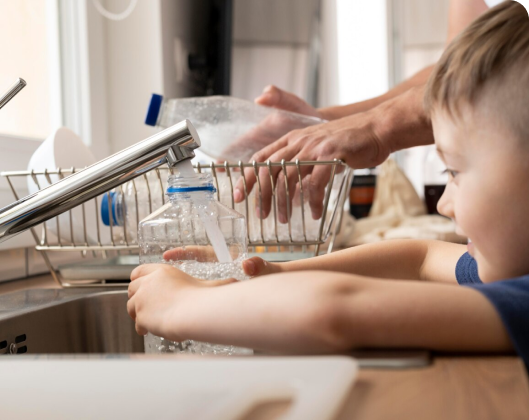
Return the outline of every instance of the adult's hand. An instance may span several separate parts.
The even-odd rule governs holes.
[[[292,131],[253,155],[251,159],[260,162],[297,161],[329,161],[340,159],[353,168],[365,168],[375,166],[383,162],[391,152],[408,147],[433,143],[433,137],[430,119],[425,115],[422,103],[424,85],[412,89],[368,111],[318,125]],[[278,218],[282,224],[288,221],[286,190],[288,185],[289,196],[293,198],[299,177],[296,168],[292,167],[287,170],[285,187],[285,175],[280,168],[274,168],[271,181],[267,168],[261,168],[258,173],[261,187],[262,208],[257,210],[258,215],[265,218],[270,214],[273,188],[277,184]],[[330,165],[301,166],[301,178],[309,177],[309,202],[313,218],[318,219],[322,216],[324,192],[332,171]],[[244,173],[248,194],[254,187],[257,180],[253,168],[247,168]],[[245,198],[243,178],[235,185],[234,196],[235,202],[242,202]]]
[[[265,88],[260,96],[254,100],[257,104],[274,108],[288,111],[319,118],[324,118],[318,110],[296,95],[281,89],[273,85],[270,85]]]
[[[271,162],[292,161],[332,161],[338,158],[347,163],[350,167],[359,168],[374,166],[384,161],[392,150],[381,141],[373,123],[373,117],[361,114],[318,125],[292,131],[253,155],[250,161],[263,162],[270,160]],[[267,168],[260,168],[259,177],[261,186],[262,208],[257,210],[257,214],[264,218],[268,216],[271,210],[271,200],[273,189],[272,181],[277,186],[276,193],[278,204],[278,218],[281,223],[287,223],[287,198],[285,182],[285,175],[280,168],[273,168],[271,181]],[[327,165],[301,166],[301,175],[302,179],[310,174],[309,187],[309,201],[313,219],[318,219],[322,216],[324,192],[331,175],[331,167]],[[289,197],[293,197],[299,176],[295,167],[289,167],[286,172]],[[252,168],[244,170],[247,192],[251,191],[257,181],[254,171]],[[235,203],[245,200],[244,184],[241,177],[235,187],[234,196]]]
[[[262,120],[262,121],[234,140],[228,145],[222,153],[222,157],[228,160],[236,162],[240,161],[247,162],[254,153],[268,146],[286,134],[297,129],[303,128],[310,124],[317,124],[323,121],[314,118],[310,119],[300,118],[284,112],[272,112]],[[319,111],[297,96],[289,92],[280,89],[274,86],[268,86],[263,92],[255,101],[257,104],[276,109],[280,111],[287,111],[312,117],[321,118]]]

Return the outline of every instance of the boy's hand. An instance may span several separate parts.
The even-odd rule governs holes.
[[[245,274],[249,276],[254,277],[266,275],[279,273],[285,271],[279,263],[272,263],[265,260],[259,257],[253,257],[242,262],[242,267]]]
[[[213,262],[217,260],[214,250],[209,246],[188,246],[184,248],[174,248],[165,252],[162,257],[167,261],[175,261],[188,259],[203,262]],[[277,273],[285,271],[281,264],[268,262],[259,257],[253,257],[242,262],[242,267],[245,274],[251,277],[254,277]]]
[[[193,297],[200,289],[234,283],[236,279],[231,279],[211,281],[201,281],[169,265],[161,264],[145,264],[137,267],[131,274],[131,282],[128,289],[128,296],[127,311],[136,324],[136,330],[140,336],[150,332],[156,335],[171,339],[175,341],[181,341],[184,337],[178,336],[178,318],[177,313],[184,302],[193,301]]]

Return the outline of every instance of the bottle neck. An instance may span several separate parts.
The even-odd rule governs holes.
[[[214,201],[215,199],[213,191],[208,190],[206,191],[195,191],[173,192],[168,192],[168,197],[171,202],[192,201],[200,200],[201,201]]]

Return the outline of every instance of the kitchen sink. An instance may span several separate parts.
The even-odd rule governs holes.
[[[144,353],[144,339],[136,333],[133,322],[126,312],[127,290],[116,287],[104,290],[91,288],[59,289],[33,289],[0,296],[0,355],[33,354],[121,354]],[[354,351],[347,354],[358,359],[360,367],[383,368],[415,368],[427,366],[430,362],[429,352],[422,350],[397,351],[385,350]]]
[[[136,335],[133,321],[129,317],[126,310],[127,291],[122,289],[99,291],[91,289],[65,289],[61,290],[33,289],[0,296],[0,355],[11,354],[36,353],[58,354],[71,353],[144,353],[143,337]]]

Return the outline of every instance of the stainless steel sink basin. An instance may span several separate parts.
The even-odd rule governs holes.
[[[126,311],[127,291],[119,288],[100,290],[78,288],[53,290],[47,289],[37,289],[18,292],[0,296],[0,355],[32,353],[46,354],[133,353],[144,353],[143,337],[137,335],[132,321]],[[349,353],[359,360],[360,367],[395,368],[414,368],[426,366],[430,363],[429,353],[425,351],[369,351]]]
[[[124,289],[99,291],[91,289],[59,290],[40,290],[36,289],[8,294],[0,297],[0,354],[45,353],[49,354],[66,353],[144,353],[143,337],[136,335],[133,323],[126,311],[127,293]]]

